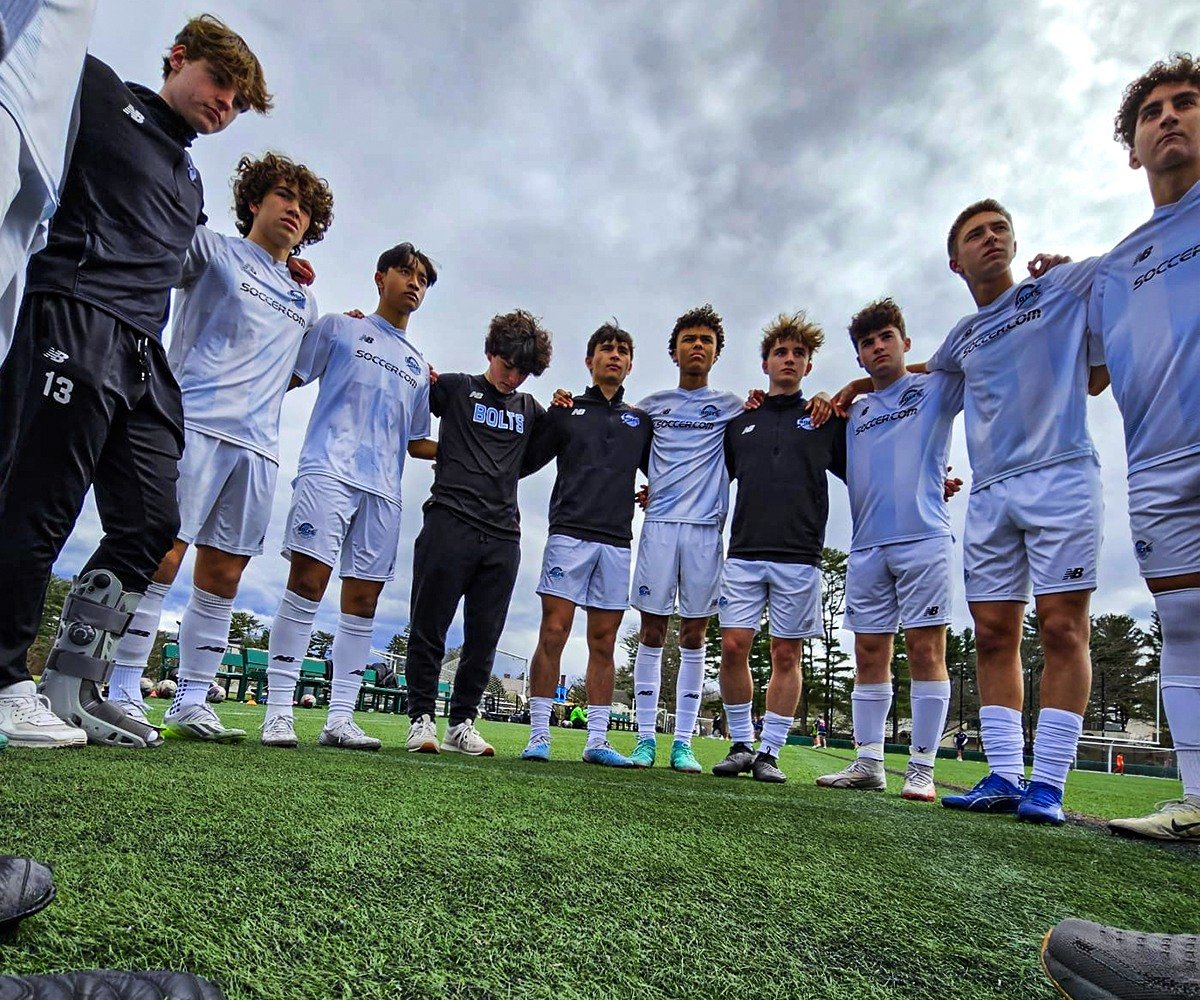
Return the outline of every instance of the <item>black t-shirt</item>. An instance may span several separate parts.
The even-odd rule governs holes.
[[[828,515],[827,471],[845,481],[846,471],[845,419],[834,417],[816,429],[804,411],[807,401],[799,394],[766,396],[760,408],[737,415],[727,426],[725,434],[725,456],[731,479],[738,481],[728,556],[737,559],[819,565]]]
[[[81,83],[78,132],[64,180],[61,202],[51,222],[47,247],[30,260],[27,283],[29,292],[52,292],[88,302],[158,339],[167,319],[170,291],[181,281],[183,260],[198,223],[204,222],[202,182],[187,150],[196,133],[158,95],[143,86],[123,83],[106,64],[89,55],[85,61]]]
[[[573,407],[551,406],[538,427],[525,459],[524,475],[540,468],[553,458],[557,458],[557,475],[550,502],[549,533],[628,548],[632,540],[633,497],[637,470],[647,468],[653,427],[649,415],[624,403],[621,387],[609,401],[595,385],[574,397]]]
[[[426,509],[434,505],[446,508],[484,532],[503,538],[519,539],[521,532],[516,490],[525,454],[538,421],[544,417],[545,409],[528,393],[516,392],[504,396],[483,376],[451,373],[441,375],[430,391],[431,412],[440,419],[434,481]]]

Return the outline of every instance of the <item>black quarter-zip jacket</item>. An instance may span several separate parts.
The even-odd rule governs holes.
[[[653,427],[649,415],[623,402],[624,388],[619,388],[610,401],[594,384],[575,397],[572,408],[551,406],[537,430],[526,458],[523,474],[529,474],[557,457],[557,475],[550,502],[549,533],[628,548],[632,538],[633,499],[637,470],[647,470]]]
[[[807,401],[799,394],[766,396],[758,410],[745,411],[730,422],[725,432],[725,456],[730,478],[738,483],[728,556],[734,559],[819,565],[829,509],[827,473],[831,472],[844,482],[846,477],[846,420],[834,417],[817,429],[804,412]]]
[[[183,260],[198,224],[205,221],[201,180],[187,150],[196,133],[156,93],[140,85],[123,83],[107,64],[89,55],[85,61],[81,85],[79,126],[63,188],[61,202],[51,222],[47,246],[29,261],[27,291],[59,294],[90,303],[158,340],[167,319],[171,289],[181,280]]]

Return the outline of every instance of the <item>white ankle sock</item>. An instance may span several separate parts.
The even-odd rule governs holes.
[[[764,715],[760,751],[778,758],[781,748],[786,744],[788,733],[794,721],[794,719],[769,711]]]
[[[549,739],[550,734],[549,719],[552,708],[553,699],[549,697],[534,696],[529,699],[531,730],[530,739],[541,736]]]
[[[725,712],[729,727],[729,734],[731,741],[735,743],[739,742],[751,747],[754,742],[754,736],[752,718],[752,701],[742,704],[725,704]]]
[[[280,714],[292,719],[293,698],[296,684],[308,648],[319,603],[307,600],[292,592],[285,591],[271,629],[269,644],[268,681],[268,702],[267,721]]]
[[[870,684],[855,683],[852,693],[852,717],[857,756],[882,762],[884,758],[884,741],[886,720],[892,703],[892,686],[890,682]]]
[[[1162,697],[1174,744],[1185,796],[1200,796],[1200,589],[1190,588],[1153,595],[1162,628],[1162,646],[1160,664]]]
[[[1065,788],[1065,783],[1075,757],[1083,723],[1083,717],[1073,712],[1052,708],[1042,708],[1039,712],[1033,747],[1033,765],[1029,779],[1053,785],[1061,790]]]
[[[344,612],[340,614],[332,650],[333,674],[327,722],[330,726],[342,720],[351,719],[362,685],[366,662],[369,657],[373,630],[373,619],[349,615]]]
[[[1023,755],[1023,739],[1021,727],[1021,711],[997,705],[983,705],[980,710],[980,730],[985,753],[990,770],[1014,784],[1018,784],[1025,774]]]
[[[150,583],[140,600],[125,634],[118,643],[114,656],[114,669],[109,681],[109,699],[142,702],[140,681],[145,669],[161,623],[162,607],[170,588],[169,584]]]
[[[634,666],[634,680],[636,713],[639,739],[655,738],[659,695],[661,684],[661,667],[663,651],[661,647],[650,647],[639,643]]]
[[[680,653],[680,668],[677,681],[675,739],[690,743],[700,709],[703,684],[705,650],[681,648]]]
[[[587,738],[586,747],[590,748],[598,746],[606,742],[608,724],[611,713],[611,705],[588,705]]]
[[[951,688],[949,681],[928,681],[912,680],[910,686],[910,694],[912,718],[912,743],[910,747],[910,759],[932,767],[935,761],[948,710]]]
[[[171,708],[172,712],[204,702],[210,685],[215,677],[228,644],[233,602],[231,598],[222,598],[193,586],[192,591],[181,621],[179,633],[179,687]]]

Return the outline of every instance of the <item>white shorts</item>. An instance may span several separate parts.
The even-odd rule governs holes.
[[[675,609],[677,595],[679,614],[685,618],[702,618],[710,616],[717,610],[718,587],[722,569],[723,551],[721,533],[716,525],[647,521],[643,526],[638,548],[633,584],[632,607],[649,614],[670,615]]]
[[[400,532],[401,508],[396,503],[324,475],[303,475],[294,480],[292,502],[285,527],[282,555],[290,559],[292,552],[300,552],[333,568],[341,552],[340,577],[379,581],[393,580]]]
[[[538,594],[560,597],[582,607],[623,612],[629,606],[629,579],[631,559],[630,549],[594,541],[587,541],[560,534],[550,534],[545,548],[541,575],[537,589]]]
[[[223,552],[247,556],[261,555],[266,530],[270,519],[278,469],[278,464],[252,450],[192,429],[185,429],[185,449],[179,464],[178,496],[181,522],[178,537],[186,542],[213,547]]]
[[[964,536],[964,571],[967,601],[1029,601],[1030,581],[1034,595],[1095,589],[1098,556],[1102,535],[1103,507],[1099,466],[1093,458],[1084,456],[1026,472],[998,481],[970,496]]]
[[[774,638],[787,639],[809,638],[822,635],[820,568],[813,565],[737,559],[732,557],[725,561],[720,584],[719,611],[721,628],[751,629],[757,632],[760,626],[764,609],[768,611],[769,634]]]
[[[951,621],[951,572],[953,541],[950,535],[855,550],[850,553],[847,574],[844,628],[854,633],[891,634],[902,624],[906,628],[946,625]]]
[[[1200,456],[1191,455],[1135,473],[1128,478],[1129,512],[1132,537],[1141,575],[1150,579],[1200,572]]]

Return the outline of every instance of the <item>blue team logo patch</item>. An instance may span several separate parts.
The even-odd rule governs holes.
[[[924,394],[924,389],[917,387],[911,387],[904,392],[901,396],[898,403],[899,408],[903,409],[911,406],[923,398]]]
[[[1143,561],[1153,553],[1154,549],[1153,543],[1148,541],[1139,539],[1135,543],[1135,552],[1137,559]]]
[[[305,538],[312,538],[317,534],[317,530],[310,522],[301,522],[295,526],[295,533]]]
[[[414,375],[421,375],[421,367],[418,361],[413,356],[406,356],[405,363],[409,370]]]
[[[721,596],[718,600],[718,607],[722,609],[726,608],[729,604],[729,600],[726,596]]]
[[[646,597],[650,596],[651,592],[651,588],[642,584],[638,589],[638,593],[640,597]]]
[[[1030,284],[1021,287],[1017,292],[1015,298],[1015,305],[1017,309],[1022,309],[1034,303],[1040,298],[1041,292],[1040,287],[1036,284]]]
[[[189,154],[185,150],[185,158],[189,179],[194,183],[197,181],[199,174]]]
[[[700,418],[707,420],[714,419],[718,416],[720,412],[718,407],[712,404],[707,404],[700,410]]]
[[[303,308],[306,304],[307,299],[305,294],[298,290],[288,290],[287,295],[290,301],[299,307]]]
[[[627,413],[622,414],[621,419],[623,423],[632,428],[637,428],[640,424],[640,418],[633,414]]]
[[[802,417],[797,419],[795,427],[807,431],[815,430],[811,417],[807,416]]]
[[[547,571],[548,577],[555,580],[562,579],[565,574],[563,569],[557,565]]]

